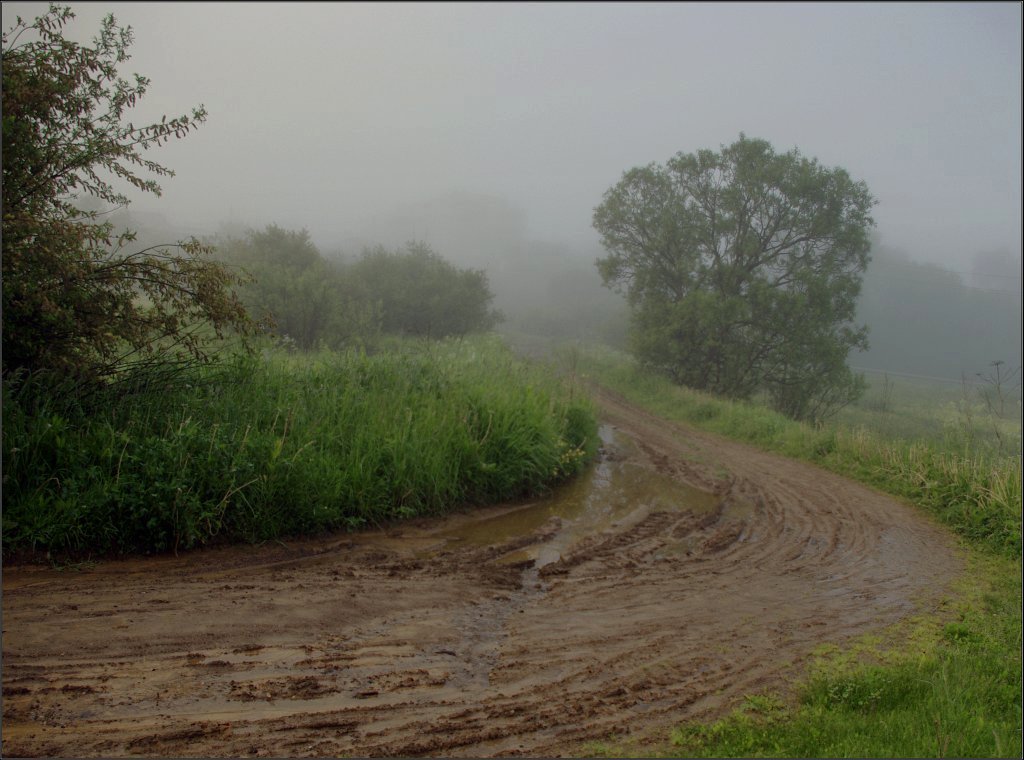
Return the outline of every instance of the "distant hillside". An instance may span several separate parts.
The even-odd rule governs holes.
[[[946,270],[934,265],[917,263],[900,253],[882,247],[875,251],[864,281],[858,319],[870,326],[870,350],[850,357],[854,366],[958,380],[964,375],[970,378],[989,369],[991,362],[1002,359],[1011,368],[1021,365],[1021,283],[1018,260],[1016,276],[1011,271],[1002,279],[988,277],[985,288],[976,286],[983,279]]]

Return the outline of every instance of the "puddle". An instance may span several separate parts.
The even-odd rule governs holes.
[[[614,527],[627,527],[656,511],[689,511],[699,514],[718,508],[720,497],[634,463],[639,449],[631,437],[603,424],[599,429],[603,455],[586,472],[555,489],[550,495],[524,505],[484,508],[448,517],[431,527],[402,526],[390,532],[370,531],[345,535],[339,546],[376,547],[426,560],[444,550],[466,545],[487,546],[515,542],[545,528],[551,536],[520,550],[512,550],[497,561],[513,563],[533,559],[535,569],[558,561],[566,550],[583,537]],[[175,567],[189,560],[170,556],[107,563],[80,568],[86,572],[63,572],[47,568],[28,568],[13,579],[4,573],[3,592],[13,592],[22,588],[62,581],[88,582],[112,574],[122,577],[127,573],[150,569],[157,563]],[[269,563],[285,569],[291,566],[334,563],[333,551]],[[729,504],[725,515],[752,510],[749,505]],[[235,572],[230,566],[210,573],[230,575]],[[690,547],[682,545],[678,549],[683,552]]]
[[[635,446],[631,439],[618,433],[610,426],[602,426],[599,431],[604,454],[588,472],[559,488],[542,500],[486,517],[469,519],[432,533],[433,537],[442,543],[420,551],[419,555],[425,557],[435,553],[442,547],[465,545],[485,546],[504,543],[530,534],[546,526],[555,528],[550,539],[507,555],[501,559],[509,563],[531,558],[538,568],[559,560],[563,552],[583,537],[608,528],[637,522],[653,511],[690,511],[696,513],[705,513],[717,508],[720,498],[714,494],[681,483],[661,474],[627,461]]]

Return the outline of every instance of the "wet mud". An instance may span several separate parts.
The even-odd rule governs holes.
[[[404,524],[385,531],[200,551],[177,557],[108,562],[75,570],[8,566],[3,573],[3,755],[8,756],[409,756],[570,755],[583,753],[586,742],[615,737],[661,735],[683,719],[716,717],[747,693],[781,688],[800,675],[813,648],[881,628],[932,606],[963,567],[953,539],[921,514],[883,494],[813,467],[659,420],[600,390],[603,452],[590,473],[543,500]]]

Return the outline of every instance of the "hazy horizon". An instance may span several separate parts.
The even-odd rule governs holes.
[[[150,77],[150,91],[128,118],[137,123],[179,114],[204,103],[210,118],[197,132],[150,154],[178,175],[161,181],[163,198],[135,193],[130,212],[156,215],[205,234],[224,224],[305,228],[322,247],[368,237],[382,226],[397,239],[445,239],[426,211],[449,198],[488,198],[509,210],[524,238],[599,253],[590,215],[602,196],[628,168],[734,142],[740,133],[769,140],[780,153],[794,147],[865,182],[879,201],[874,213],[881,242],[922,261],[965,272],[982,252],[1001,251],[1021,260],[1021,6],[1015,3],[961,4],[264,4],[91,3],[71,5],[77,16],[65,34],[82,42],[92,38],[106,12],[135,30],[132,58],[119,70]],[[43,3],[5,3],[4,28],[45,11]]]

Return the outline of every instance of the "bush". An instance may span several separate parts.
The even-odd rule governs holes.
[[[4,492],[3,539],[5,547],[87,554],[166,551],[221,541],[258,541],[278,536],[358,527],[533,494],[580,470],[596,449],[596,422],[586,399],[569,400],[566,389],[549,375],[516,360],[494,340],[405,345],[401,350],[375,355],[324,352],[294,356],[270,352],[259,358],[239,357],[223,368],[194,369],[187,381],[172,387],[139,384],[135,392],[97,395],[84,407],[33,381],[4,385]]]

